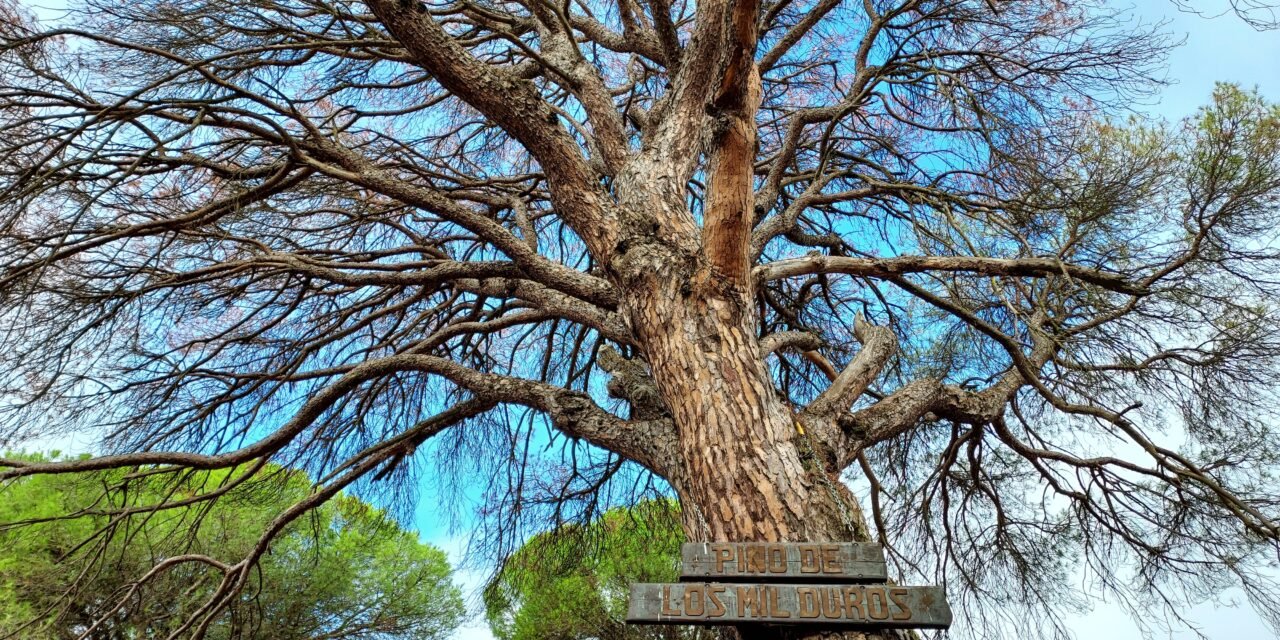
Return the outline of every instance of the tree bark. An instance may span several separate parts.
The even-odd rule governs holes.
[[[675,427],[679,457],[659,469],[681,498],[684,531],[690,541],[870,541],[869,531],[854,495],[840,482],[835,443],[814,436],[832,434],[836,413],[847,409],[879,370],[895,345],[878,344],[873,356],[863,359],[862,368],[841,376],[843,393],[824,394],[826,410],[816,416],[798,415],[774,387],[764,361],[754,309],[754,282],[750,270],[756,119],[761,96],[759,72],[754,62],[758,1],[734,0],[708,4],[724,26],[699,30],[687,72],[714,77],[699,109],[677,107],[674,119],[696,118],[704,132],[707,179],[701,230],[685,205],[683,183],[681,154],[654,153],[662,145],[650,145],[636,157],[615,183],[622,214],[620,240],[606,265],[623,298],[621,306]],[[745,625],[737,633],[750,638],[808,637],[814,632]],[[723,57],[708,69],[696,54],[700,45],[719,38]],[[682,86],[693,96],[701,85],[686,75]],[[825,423],[815,429],[805,429],[805,420]],[[676,130],[698,129],[685,119]],[[899,637],[855,634],[849,637]]]
[[[692,541],[871,541],[872,537],[855,497],[842,483],[828,444],[815,438],[814,430],[803,428],[790,407],[776,394],[761,357],[753,317],[740,298],[717,291],[698,292],[686,283],[696,274],[685,274],[685,287],[678,276],[654,265],[652,294],[628,298],[630,317],[661,394],[676,425],[680,458],[665,474],[682,501],[685,534]],[[812,631],[744,627],[739,630],[744,638],[808,637]],[[885,635],[844,634],[848,637],[900,637],[896,631]]]
[[[762,356],[750,283],[740,287],[718,274],[703,245],[691,240],[698,235],[688,232],[663,233],[657,228],[628,238],[614,255],[609,267],[623,294],[622,308],[661,397],[675,425],[679,456],[657,470],[669,481],[681,500],[685,531],[690,541],[871,541],[871,535],[854,495],[841,483],[833,444],[822,439],[823,427],[797,415],[775,389]],[[801,629],[743,627],[738,633],[751,638],[796,638],[814,635]],[[632,199],[651,203],[661,195],[649,191]],[[901,637],[895,632],[884,635],[843,634],[851,638]],[[668,199],[662,206],[671,211],[683,205]]]

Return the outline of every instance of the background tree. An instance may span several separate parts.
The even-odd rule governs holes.
[[[485,588],[484,599],[490,629],[499,640],[692,640],[714,637],[707,629],[624,624],[631,582],[675,582],[679,577],[680,545],[684,540],[677,506],[667,501],[645,501],[631,508],[611,508],[586,525],[571,523],[536,535],[505,560],[494,580]]]
[[[410,483],[419,445],[437,453],[432,476],[457,499],[479,497],[487,551],[509,551],[531,530],[666,491],[677,496],[689,540],[882,540],[900,582],[941,582],[972,629],[1016,620],[1021,635],[1057,630],[1060,610],[1082,605],[1072,572],[1087,565],[1088,593],[1178,618],[1178,603],[1236,584],[1269,616],[1280,609],[1263,570],[1277,555],[1275,242],[1280,153],[1276,107],[1226,87],[1201,114],[1183,126],[1108,123],[1103,117],[1150,87],[1168,41],[1101,2],[954,0],[441,1],[385,0],[80,0],[58,24],[6,23],[0,70],[0,420],[8,438],[96,429],[112,456],[66,462],[3,461],[0,479],[143,467],[178,481],[195,470],[242,469],[248,483],[270,462],[309,470],[317,486],[269,523],[245,555],[197,554],[159,564],[147,581],[177,570],[208,574],[217,588],[169,637],[197,636],[246,588],[279,532],[344,490],[372,492]],[[868,491],[862,503],[840,480],[846,471]],[[203,505],[223,498],[213,489],[185,499]],[[156,515],[177,507],[167,498],[149,506]],[[147,513],[113,513],[122,527]]]
[[[143,470],[132,474],[146,479],[102,501],[103,490],[127,482],[127,474],[116,469],[77,476],[40,476],[22,479],[0,490],[0,522],[8,523],[0,533],[0,637],[38,640],[83,637],[106,640],[162,636],[181,625],[219,586],[209,575],[179,566],[139,585],[135,582],[157,563],[173,565],[192,554],[244,555],[252,548],[261,529],[280,511],[306,496],[310,485],[304,474],[268,467],[272,480],[252,492],[236,486],[245,470],[236,468],[190,474],[177,484]],[[451,581],[452,572],[442,550],[420,543],[414,533],[402,530],[386,514],[353,497],[340,495],[280,532],[255,570],[250,585],[208,624],[207,638],[442,640],[458,626],[464,611],[460,590]],[[112,514],[165,501],[190,499],[201,492],[224,487],[229,489],[220,501],[171,509],[125,526],[113,526]],[[18,456],[27,462],[50,463],[58,457]]]

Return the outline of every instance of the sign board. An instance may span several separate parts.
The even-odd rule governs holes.
[[[681,580],[723,579],[728,580],[756,579],[764,581],[817,582],[835,581],[842,582],[883,582],[887,580],[887,571],[882,546],[874,544],[848,543],[713,543],[686,543],[682,545],[682,563]]]
[[[745,584],[702,582],[686,582],[672,584],[639,583],[631,586],[627,622],[651,624],[729,624],[747,622],[782,624],[818,624],[829,627],[922,628],[948,628],[953,618],[941,587],[901,587],[890,585],[772,584]]]

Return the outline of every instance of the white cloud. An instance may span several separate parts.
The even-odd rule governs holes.
[[[450,563],[455,569],[454,580],[462,590],[467,609],[466,620],[451,636],[451,640],[495,640],[484,617],[482,591],[489,572],[488,568],[480,567],[466,557],[469,540],[466,536],[453,535],[434,538],[424,538],[424,542],[430,543],[444,550],[448,557]]]

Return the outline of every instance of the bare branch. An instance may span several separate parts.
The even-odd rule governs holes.
[[[864,347],[833,380],[828,388],[806,407],[802,415],[806,418],[829,421],[839,412],[845,412],[857,401],[881,372],[897,349],[897,340],[892,331],[885,327],[872,325],[860,316],[855,319],[855,334]]]
[[[1077,265],[1064,263],[1050,258],[1019,258],[1011,259],[970,256],[905,256],[879,259],[836,256],[808,256],[767,263],[755,268],[755,277],[761,281],[770,281],[789,277],[825,273],[838,273],[862,277],[893,279],[906,274],[930,272],[959,272],[985,276],[1038,277],[1062,276],[1072,278],[1116,292],[1132,295],[1143,295],[1145,289],[1124,276]]]

